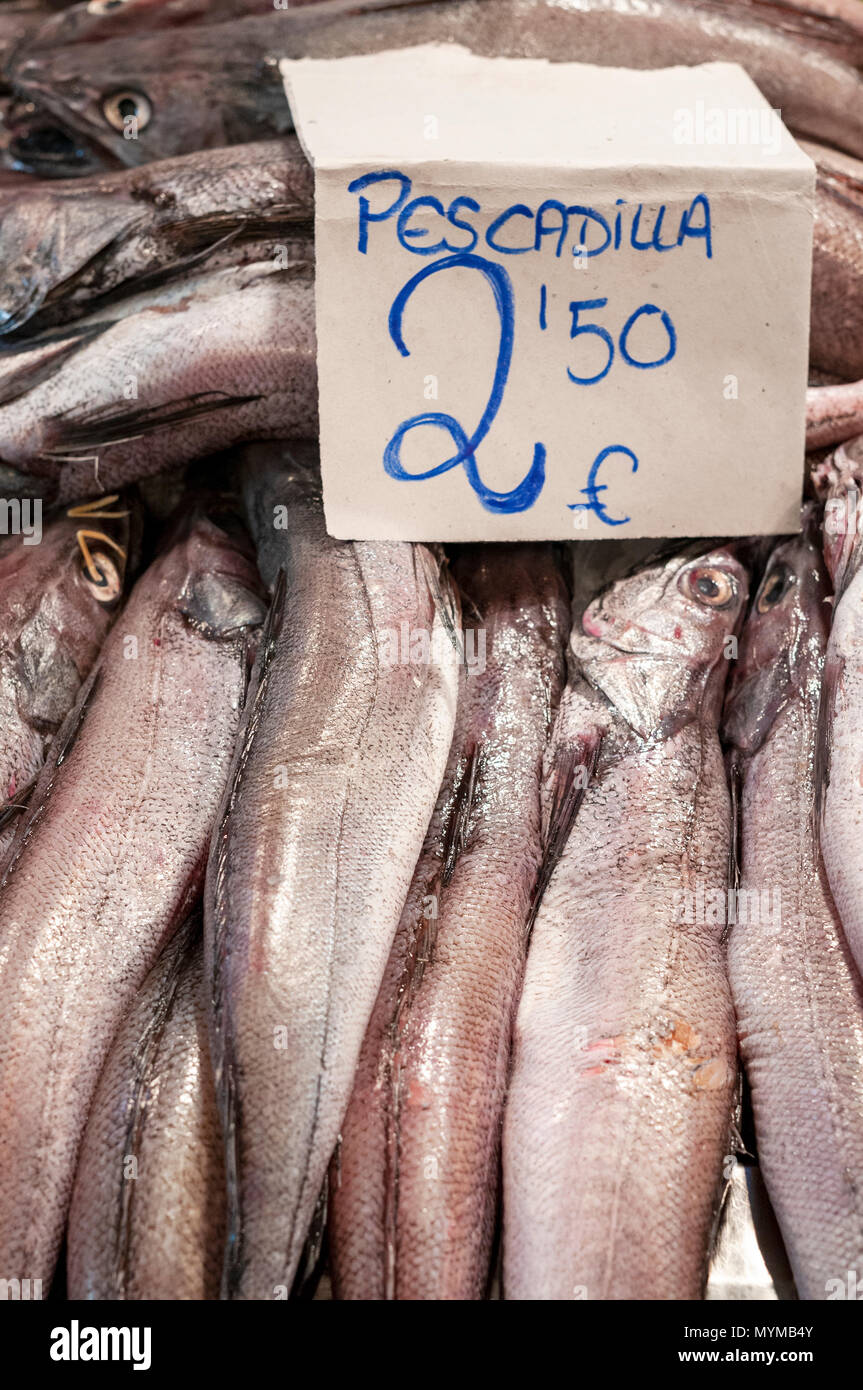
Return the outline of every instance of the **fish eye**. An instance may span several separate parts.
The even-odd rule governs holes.
[[[758,613],[763,614],[777,606],[795,582],[794,572],[785,564],[779,564],[770,570],[765,579],[756,605]]]
[[[737,587],[735,581],[725,570],[712,566],[700,566],[689,571],[686,576],[686,582],[690,595],[700,603],[710,608],[721,609],[728,607],[737,597]]]
[[[152,107],[150,101],[143,93],[130,89],[122,89],[110,94],[103,99],[102,112],[109,125],[121,132],[125,129],[125,123],[131,119],[136,120],[138,131],[146,128],[152,118]]]
[[[99,581],[94,580],[82,556],[82,579],[98,602],[105,605],[115,602],[121,596],[123,584],[120,573],[112,558],[103,551],[94,551],[91,558],[93,566],[99,575]]]
[[[125,4],[127,0],[90,0],[86,7],[88,13],[99,15],[109,13]]]

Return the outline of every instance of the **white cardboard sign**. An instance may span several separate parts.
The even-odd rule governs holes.
[[[814,168],[741,68],[726,63],[648,72],[475,56],[456,46],[429,47],[336,60],[285,60],[281,65],[297,129],[316,175],[316,289],[321,451],[327,528],[336,537],[454,541],[779,533],[797,530],[803,467]]]

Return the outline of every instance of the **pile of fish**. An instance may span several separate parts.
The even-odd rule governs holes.
[[[863,540],[863,2],[847,0],[342,0],[272,5],[261,0],[5,0],[0,16],[0,491],[18,533],[0,537],[0,1276],[6,1294],[96,1299],[847,1299],[863,1279]],[[743,64],[818,165],[805,494],[799,535],[737,540],[450,546],[332,540],[324,527],[317,448],[313,179],[293,132],[277,64],[282,56],[363,54],[437,39],[493,54],[647,67],[725,59]]]

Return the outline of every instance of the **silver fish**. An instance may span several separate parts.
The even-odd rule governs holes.
[[[210,1067],[200,914],[171,941],[143,984],[112,1045],[87,1120],[75,1181],[68,1228],[67,1291],[70,1300],[195,1300],[219,1298],[226,1209],[224,1166],[221,1133]]]
[[[563,698],[547,760],[546,888],[536,917],[516,1023],[512,1078],[504,1122],[504,1292],[514,1299],[694,1299],[703,1295],[709,1243],[718,1208],[724,1157],[729,1154],[737,1074],[735,1029],[722,946],[730,833],[729,799],[717,730],[729,647],[746,605],[747,574],[732,546],[704,550],[702,542],[645,565],[591,602],[571,640],[575,669]]]
[[[335,57],[437,42],[457,42],[480,54],[651,68],[720,60],[739,62],[794,130],[863,157],[863,76],[854,64],[860,33],[835,18],[812,16],[805,35],[790,32],[787,10],[712,0],[437,0],[368,10],[367,6],[314,6],[195,27],[180,46],[169,30],[143,36],[25,52],[9,65],[9,79],[18,97],[10,113],[12,161],[34,172],[83,172],[106,160],[126,166],[198,149],[283,134],[291,125],[277,62],[280,57]],[[131,120],[136,138],[125,138]]]
[[[244,700],[248,643],[263,613],[256,577],[246,552],[212,521],[196,515],[139,580],[78,705],[56,737],[24,825],[19,829],[0,891],[0,1114],[0,1269],[6,1278],[39,1278],[49,1286],[63,1234],[82,1133],[108,1049],[144,978],[167,940],[185,919],[201,885],[209,836],[225,783]]]
[[[0,355],[0,449],[4,462],[43,480],[60,501],[74,500],[221,450],[240,440],[271,437],[283,433],[314,434],[317,424],[317,405],[313,286],[300,269],[282,270],[276,261],[209,272],[127,300],[112,309],[112,320],[84,319],[72,328],[55,330]]]
[[[803,536],[779,544],[772,553],[744,631],[725,709],[724,731],[734,750],[735,778],[740,781],[740,879],[728,941],[728,965],[742,1054],[751,1088],[759,1162],[785,1242],[800,1298],[826,1299],[845,1286],[849,1269],[863,1270],[863,984],[844,936],[819,851],[815,818],[816,737],[823,665],[830,617],[829,590],[814,513],[808,511]]]
[[[205,930],[214,1010],[213,1055],[227,1148],[229,1219],[224,1289],[229,1298],[281,1298],[288,1294],[348,1102],[360,1048],[445,767],[456,711],[457,657],[444,625],[455,617],[442,607],[445,582],[433,555],[421,545],[335,542],[325,532],[318,479],[308,451],[260,445],[245,451],[245,491],[262,576],[275,590],[274,610],[260,645],[258,684],[213,839],[205,898]],[[391,661],[391,643],[405,633],[409,654]]]
[[[550,546],[464,547],[453,566],[470,622],[475,668],[465,667],[448,765],[362,1050],[330,1184],[330,1264],[337,1298],[478,1299],[485,1293],[497,1206],[500,1132],[514,1008],[521,979],[531,903],[540,862],[540,780],[543,754],[563,683],[563,646],[569,625],[565,594]],[[484,641],[485,659],[478,665],[478,638]]]
[[[10,537],[0,554],[0,809],[0,853],[9,846],[17,810],[24,810],[32,785],[42,766],[48,745],[71,709],[122,603],[135,518],[133,502],[110,495],[73,510],[80,513],[47,520],[41,533]],[[33,528],[36,513],[25,506],[21,514]]]
[[[829,469],[824,526],[824,554],[835,592],[832,622],[826,649],[819,716],[819,745],[815,778],[821,846],[830,889],[858,969],[863,970],[863,875],[856,845],[857,824],[863,809],[863,789],[859,776],[863,758],[863,576],[859,507],[863,481],[863,437],[837,448]]]
[[[239,254],[252,238],[283,242],[300,230],[310,233],[313,214],[313,174],[294,137],[161,161],[144,169],[98,175],[73,182],[32,182],[0,212],[0,331],[9,333],[27,324],[29,334],[81,316],[132,284],[137,290],[210,257],[221,248]]]
[[[816,367],[845,381],[863,377],[863,160],[803,140],[802,146],[817,165],[810,332],[810,360]]]

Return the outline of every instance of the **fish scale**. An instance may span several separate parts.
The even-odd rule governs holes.
[[[217,526],[197,516],[139,581],[78,706],[58,735],[7,864],[0,895],[0,1114],[15,1120],[0,1125],[0,1268],[8,1278],[40,1278],[49,1286],[63,1233],[81,1137],[107,1049],[147,972],[164,944],[185,918],[203,877],[206,848],[232,754],[247,678],[247,643],[263,612],[249,558]]]
[[[67,1292],[69,1299],[153,1299],[194,1300],[219,1298],[225,1219],[225,1180],[220,1128],[210,1068],[200,913],[167,947],[140,990],[113,1043],[90,1111],[77,1169],[68,1229]]]
[[[860,31],[832,16],[802,16],[793,8],[727,4],[724,0],[597,0],[427,0],[348,13],[341,7],[307,7],[194,28],[180,47],[169,32],[64,47],[27,48],[9,66],[9,79],[19,101],[29,107],[23,130],[33,123],[30,105],[65,131],[76,152],[71,172],[83,172],[103,158],[125,166],[190,151],[282,134],[290,129],[290,115],[279,75],[277,58],[332,57],[438,42],[458,42],[480,55],[536,58],[649,68],[723,60],[740,63],[792,129],[863,157],[863,77],[859,69]],[[127,139],[105,116],[106,101],[119,89],[127,91],[143,115],[135,139]],[[39,168],[38,149],[17,151],[24,167]],[[15,157],[16,114],[10,114]]]
[[[721,941],[730,835],[729,800],[716,726],[725,676],[724,644],[743,616],[747,575],[730,549],[693,556],[691,550],[620,581],[589,605],[571,642],[575,664],[547,755],[547,795],[575,823],[549,827],[548,842],[562,841],[535,921],[515,1030],[513,1069],[504,1122],[504,1286],[507,1299],[701,1298],[706,1277],[708,1246],[719,1204],[723,1159],[730,1149],[736,1076],[734,1024]],[[592,750],[596,767],[579,806],[556,794],[561,770],[588,769]],[[698,893],[723,897],[720,916],[697,912]],[[701,581],[726,598],[716,610],[695,589]],[[691,904],[691,924],[679,911]]]
[[[543,752],[563,679],[563,644],[568,623],[563,588],[550,547],[467,547],[454,560],[454,575],[487,643],[484,667],[462,674],[456,727],[449,762],[364,1043],[331,1180],[330,1251],[334,1285],[338,1298],[477,1299],[485,1293],[497,1202],[500,1130],[513,1011],[522,969],[531,897],[541,857],[539,787]]]
[[[779,544],[772,555],[741,640],[739,660],[726,703],[725,726],[742,780],[740,893],[746,895],[729,930],[728,961],[742,1054],[752,1094],[759,1162],[782,1233],[801,1299],[827,1299],[836,1285],[845,1288],[848,1270],[863,1268],[863,983],[847,944],[819,852],[814,815],[818,711],[829,616],[829,585],[821,558],[813,516],[809,513],[803,537]]]
[[[226,1142],[229,1206],[225,1291],[229,1297],[274,1299],[288,1295],[348,1102],[359,1051],[446,763],[456,711],[457,655],[446,628],[455,621],[438,557],[421,545],[335,541],[326,535],[314,449],[261,444],[243,450],[246,503],[264,581],[276,586],[277,611],[262,641],[260,678],[213,840],[205,899],[207,953],[213,999],[213,1058]],[[434,660],[384,659],[404,623],[412,638],[424,633]],[[287,527],[277,525],[280,508],[286,508]]]

